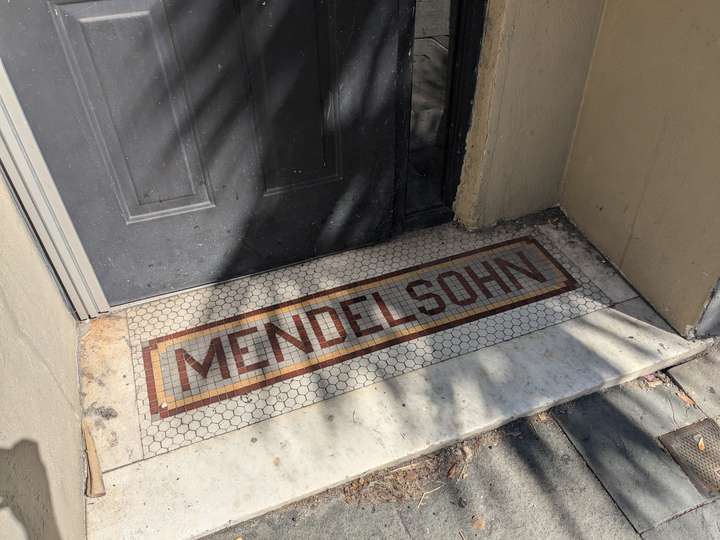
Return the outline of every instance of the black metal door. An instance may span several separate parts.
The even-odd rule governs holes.
[[[407,72],[409,39],[400,39],[411,23],[411,0],[29,0],[0,3],[0,54],[66,206],[111,305],[275,267],[329,252],[378,241],[391,234],[397,181],[406,135],[404,119],[410,88],[399,75]]]

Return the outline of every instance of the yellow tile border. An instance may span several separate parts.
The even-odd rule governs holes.
[[[257,383],[295,371],[301,370],[312,365],[330,361],[338,357],[347,355],[361,349],[368,348],[370,344],[366,342],[362,342],[347,348],[301,362],[294,363],[286,367],[275,370],[268,374],[238,381],[182,400],[191,403],[204,400],[220,394],[237,391]],[[439,320],[422,324],[416,329],[404,329],[400,331],[395,331],[375,344],[379,345],[392,341],[401,335],[420,334],[453,321],[475,315],[524,300],[550,292],[564,287],[564,282],[554,287],[548,287],[536,290],[533,295],[525,295],[494,304],[483,306],[476,310],[462,312]],[[158,399],[160,403],[165,403],[168,409],[172,409],[185,405],[168,398],[160,401],[160,392],[158,392]],[[156,380],[163,380],[157,378],[160,370],[155,368],[154,359],[151,355]]]
[[[314,298],[307,300],[298,299],[297,301],[289,300],[290,304],[275,310],[264,311],[240,320],[226,323],[221,323],[214,327],[201,330],[182,336],[181,340],[194,339],[217,333],[224,328],[237,328],[242,323],[248,324],[260,319],[282,314],[298,308],[315,305],[320,301],[329,301],[341,296],[345,296],[353,292],[361,292],[385,284],[391,284],[406,279],[408,275],[418,274],[418,270],[385,278],[378,276],[376,281],[330,293],[326,295],[319,295]],[[420,269],[424,271],[430,269],[442,269],[464,260],[479,255],[475,253],[433,265],[429,263],[427,267]],[[493,249],[489,249],[482,253],[491,255],[503,251],[507,251],[517,247],[517,244],[510,244]],[[162,352],[166,351],[168,345],[172,345],[173,340],[163,341],[161,336],[156,347]],[[530,245],[537,249],[534,243]],[[545,257],[541,250],[540,255]]]
[[[149,350],[153,374],[156,397],[160,408],[170,411],[227,393],[237,392],[247,387],[319,364],[330,362],[334,359],[346,356],[360,350],[381,346],[398,338],[413,335],[420,337],[427,335],[429,331],[460,319],[470,318],[480,314],[537,297],[567,287],[567,277],[558,265],[554,258],[533,242],[527,242],[528,238],[518,238],[516,242],[506,244],[493,249],[488,249],[480,253],[475,252],[433,265],[431,260],[425,267],[405,272],[386,278],[381,275],[374,280],[355,287],[344,288],[325,295],[314,293],[314,297],[306,300],[298,299],[278,309],[263,311],[249,317],[218,324],[211,327],[174,338],[170,336],[165,341],[161,336]],[[550,267],[554,275],[550,278],[558,281],[555,285],[538,289],[497,302],[478,306],[474,309],[457,313],[438,320],[431,320],[410,328],[388,329],[381,339],[361,342],[351,346],[319,356],[313,356],[304,361],[299,362],[250,378],[238,380],[227,385],[209,390],[197,395],[176,399],[167,395],[160,365],[160,354],[179,342],[184,342],[242,327],[257,320],[319,304],[340,297],[408,279],[408,276],[425,274],[428,270],[438,270],[451,266],[456,266],[465,260],[482,254],[483,258],[492,256],[500,252],[513,251],[522,241],[536,249],[541,257],[553,263]]]

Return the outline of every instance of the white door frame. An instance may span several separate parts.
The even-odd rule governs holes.
[[[4,65],[0,57],[0,162],[4,167],[8,180],[15,191],[72,304],[80,319],[92,318],[110,310],[109,305],[60,195],[15,93]]]

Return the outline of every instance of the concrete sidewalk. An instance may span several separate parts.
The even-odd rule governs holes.
[[[611,539],[639,538],[656,540],[720,538],[720,501],[701,495],[657,440],[658,436],[708,417],[718,420],[720,406],[720,354],[717,350],[668,371],[600,392],[459,443],[435,453],[359,479],[335,489],[204,538],[218,540],[377,538],[399,539],[480,538],[505,539]]]

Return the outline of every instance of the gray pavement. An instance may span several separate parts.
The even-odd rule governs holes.
[[[705,418],[700,410],[685,403],[677,396],[675,387],[665,383],[650,389],[645,383],[634,381],[554,409],[553,414],[577,449],[614,500],[639,532],[644,532],[674,516],[692,509],[703,503],[704,499],[678,465],[659,443],[657,437]]]
[[[657,440],[658,436],[706,417],[718,415],[716,389],[720,391],[720,358],[712,351],[707,358],[696,359],[653,380],[641,379],[576,401],[529,419],[523,419],[396,468],[372,474],[363,479],[211,535],[204,540],[317,539],[460,539],[479,538],[502,539],[604,539],[682,540],[720,539],[720,499],[701,496]],[[700,406],[696,406],[683,395],[683,390]]]
[[[705,540],[720,540],[720,501],[714,501],[670,520],[649,531],[642,535],[643,540],[675,540],[679,539],[688,540],[700,539]]]
[[[720,349],[716,348],[700,358],[673,368],[668,371],[670,375],[678,385],[694,398],[699,408],[708,416],[715,419],[720,417],[720,370]]]
[[[437,478],[424,479],[426,494],[421,505],[416,499],[385,502],[362,501],[347,503],[340,491],[312,504],[296,504],[210,537],[214,540],[255,539],[315,539],[366,538],[409,539],[469,538],[516,539],[520,538],[595,539],[611,536],[617,540],[639,538],[554,421],[546,415],[541,419],[521,420],[473,440],[473,456],[466,465],[465,478],[449,479],[443,469]]]

